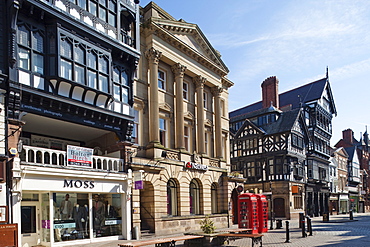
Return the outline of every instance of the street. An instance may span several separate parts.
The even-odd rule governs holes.
[[[329,222],[322,222],[322,217],[316,217],[312,219],[313,236],[302,237],[302,232],[299,226],[298,219],[290,220],[290,243],[285,243],[286,239],[286,221],[283,221],[283,229],[275,229],[263,234],[263,246],[296,247],[330,246],[370,246],[370,213],[355,213],[353,222],[349,220],[349,215],[330,215]],[[130,242],[126,240],[114,240],[116,241],[103,242],[84,245],[73,245],[76,247],[83,247],[87,246],[92,247],[117,247],[119,243]],[[251,239],[238,239],[240,240],[231,241],[224,247],[251,246]],[[180,241],[176,246],[183,246]]]

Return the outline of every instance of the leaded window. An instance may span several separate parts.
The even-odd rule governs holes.
[[[18,23],[17,37],[18,51],[18,79],[20,83],[41,89],[44,89],[44,78],[43,80],[44,72],[44,43],[45,37],[43,31],[33,26],[26,24],[22,23]]]
[[[59,52],[60,54],[60,65],[59,76],[77,83],[82,84],[94,89],[108,93],[110,93],[109,81],[110,59],[109,53],[94,47],[89,44],[71,36],[67,36],[67,34],[61,33],[60,38]]]

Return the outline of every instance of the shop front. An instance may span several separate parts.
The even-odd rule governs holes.
[[[339,197],[339,213],[341,214],[345,214],[349,212],[349,199],[348,194],[340,194]]]
[[[131,181],[131,173],[125,174],[102,174],[98,172],[76,171],[70,171],[46,168],[36,170],[32,167],[28,166],[23,168],[23,176],[19,181],[21,187],[18,193],[13,193],[13,202],[14,222],[19,223],[19,238],[20,246],[32,246],[36,245],[53,246],[66,246],[87,243],[98,242],[103,240],[130,239],[131,231],[130,201]]]

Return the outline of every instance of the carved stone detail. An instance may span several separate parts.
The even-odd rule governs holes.
[[[145,56],[154,63],[157,64],[158,64],[160,59],[162,55],[162,52],[161,52],[157,50],[152,47],[147,51],[145,52]]]
[[[220,95],[223,91],[223,89],[224,88],[220,87],[215,86],[217,87],[213,87],[211,90],[212,95],[215,97],[220,96]]]
[[[196,88],[200,87],[202,90],[204,87],[204,85],[207,80],[207,79],[199,75],[195,77],[194,76],[193,81],[196,86]]]
[[[175,77],[183,77],[187,68],[186,66],[179,64],[181,63],[177,63],[175,64],[171,67],[173,74],[174,72]]]

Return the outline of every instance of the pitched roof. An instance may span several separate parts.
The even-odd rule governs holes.
[[[349,147],[345,148],[346,151],[349,157],[348,158],[349,160],[353,160],[354,154],[355,156],[356,146],[351,146],[353,147]]]
[[[277,121],[260,127],[262,129],[268,134],[282,133],[285,132],[290,131],[297,120],[299,116],[300,109],[298,108],[299,109],[294,109],[290,111],[284,112],[281,114]]]
[[[279,98],[280,106],[283,107],[291,104],[293,110],[300,107],[300,102],[307,103],[321,98],[323,92],[325,88],[327,82],[327,78],[322,78],[322,79],[312,82],[302,86],[283,93],[279,94]],[[255,103],[233,111],[229,113],[230,119],[235,117],[249,113],[258,110],[262,108],[262,101],[260,101]]]

